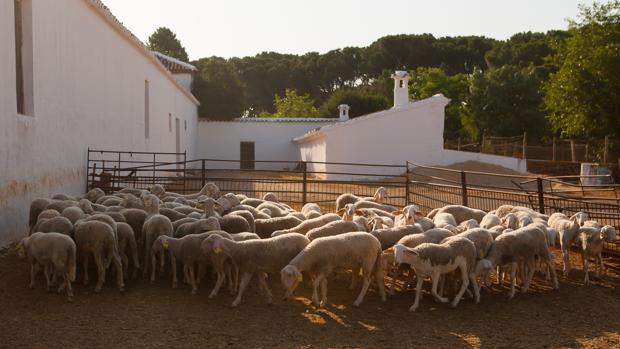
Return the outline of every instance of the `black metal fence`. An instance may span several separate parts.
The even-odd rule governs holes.
[[[276,193],[281,200],[298,209],[306,203],[311,202],[318,203],[326,212],[335,211],[335,200],[340,194],[349,192],[361,196],[372,196],[378,186],[384,186],[390,195],[386,202],[399,208],[414,202],[425,212],[449,204],[460,204],[489,211],[505,204],[529,207],[542,213],[563,212],[570,215],[580,211],[587,212],[591,218],[620,228],[620,187],[612,185],[603,186],[588,186],[571,183],[564,177],[549,177],[464,171],[419,165],[409,162],[397,165],[280,161],[255,161],[253,170],[241,169],[241,161],[209,159],[187,160],[184,153],[115,152],[89,149],[87,189],[98,187],[109,193],[124,187],[147,188],[154,184],[162,184],[167,190],[182,193],[193,193],[198,191],[208,182],[213,182],[224,192],[242,193],[251,197],[260,197],[269,192]],[[615,244],[607,244],[607,249],[620,255],[620,248]]]

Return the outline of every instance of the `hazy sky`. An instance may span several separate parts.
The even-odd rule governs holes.
[[[567,28],[567,19],[577,17],[579,3],[592,4],[592,0],[374,0],[198,0],[103,0],[120,21],[144,42],[158,26],[167,26],[175,32],[192,59],[215,55],[224,57],[253,55],[265,51],[300,54],[311,51],[323,52],[347,46],[366,46],[382,36],[403,33],[410,34],[431,33],[436,36],[481,35],[505,40],[517,31],[543,31]]]

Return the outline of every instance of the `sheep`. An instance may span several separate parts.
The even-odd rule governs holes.
[[[513,213],[509,213],[507,214],[501,218],[501,224],[506,227],[515,230],[519,228],[518,226],[519,224],[517,215]]]
[[[38,216],[36,221],[35,224],[39,222],[40,220],[47,219],[59,216],[61,215],[59,212],[53,209],[48,209],[41,211],[41,212]]]
[[[214,217],[210,217],[205,219],[201,219],[193,222],[189,222],[181,225],[175,230],[173,236],[176,238],[181,238],[187,235],[194,234],[198,234],[214,230],[222,230],[219,221]]]
[[[271,238],[256,240],[236,241],[224,239],[219,239],[214,242],[212,251],[216,254],[222,253],[230,258],[234,264],[239,268],[241,275],[238,294],[232,305],[234,307],[238,306],[244,291],[252,276],[256,274],[260,284],[267,293],[268,302],[271,303],[272,297],[270,290],[265,281],[264,273],[276,273],[286,266],[288,262],[300,253],[310,242],[304,235],[298,234],[286,234]]]
[[[495,239],[505,231],[511,228],[507,228],[506,226],[501,225],[497,225],[489,229],[489,231],[493,237]]]
[[[123,209],[120,213],[124,216],[126,221],[132,228],[136,241],[141,244],[143,242],[142,229],[147,216],[146,212],[142,210],[133,208]]]
[[[503,233],[494,240],[485,258],[479,261],[476,267],[476,275],[484,275],[482,279],[486,279],[486,275],[497,266],[503,264],[511,263],[511,286],[509,294],[510,299],[514,298],[515,291],[517,263],[522,262],[526,263],[528,272],[526,276],[521,290],[524,294],[528,290],[535,268],[534,262],[537,257],[548,265],[553,278],[553,286],[555,290],[559,288],[557,277],[553,263],[553,257],[547,245],[545,234],[541,225],[534,224],[507,233]]]
[[[468,239],[473,242],[476,248],[476,255],[478,260],[483,259],[487,254],[494,240],[492,235],[487,229],[481,228],[473,228],[455,235],[454,237],[463,237]],[[442,242],[454,238],[452,237],[447,237]]]
[[[384,250],[395,245],[398,242],[404,237],[408,235],[419,234],[423,233],[422,229],[419,226],[411,225],[397,227],[374,230],[369,233],[376,237],[380,241],[381,245],[381,249]]]
[[[433,222],[436,228],[444,228],[456,233],[456,228],[457,222],[453,215],[449,213],[445,212],[439,212],[433,217]]]
[[[128,224],[124,222],[117,222],[117,228],[119,252],[123,268],[123,275],[128,278],[129,257],[131,257],[134,267],[132,279],[136,279],[137,271],[140,267],[138,249],[133,228]]]
[[[561,213],[555,213],[550,216],[549,221],[549,226],[557,231],[559,236],[561,249],[563,257],[563,275],[567,277],[570,270],[570,264],[569,251],[570,247],[577,236],[578,230],[580,226],[579,219],[584,217],[579,213],[574,215],[570,218]]]
[[[55,217],[41,220],[35,227],[35,231],[38,232],[48,233],[52,232],[59,233],[72,237],[74,229],[73,225],[70,220],[65,217],[61,216],[57,216]]]
[[[361,214],[367,217],[372,217],[376,216],[388,218],[392,220],[394,220],[396,215],[392,213],[388,212],[375,208],[358,208],[356,211],[360,214]]]
[[[75,206],[79,206],[79,202],[73,201],[56,201],[51,203],[45,208],[48,209],[53,209],[59,212],[62,212],[65,208]]]
[[[105,273],[110,263],[114,263],[116,270],[117,285],[120,291],[124,292],[124,287],[122,263],[118,252],[117,241],[115,237],[114,231],[111,226],[101,221],[95,220],[89,221],[81,220],[76,223],[74,237],[77,248],[82,258],[84,274],[84,285],[88,285],[88,268],[89,254],[92,254],[94,260],[97,266],[98,274],[98,280],[95,288],[95,292],[100,292],[105,279]]]
[[[382,302],[386,301],[383,278],[383,271],[381,267],[381,243],[373,236],[364,232],[352,232],[334,236],[323,237],[312,241],[289,262],[281,271],[281,282],[285,290],[285,298],[289,298],[302,280],[302,273],[306,272],[311,276],[313,285],[313,294],[312,299],[315,306],[319,307],[327,303],[327,277],[335,270],[350,269],[356,272],[360,266],[363,274],[363,286],[353,305],[357,307],[361,304],[370,284],[373,274],[377,285]],[[318,291],[319,285],[321,289],[321,296],[319,300]]]
[[[616,229],[612,226],[607,225],[601,228],[591,227],[580,227],[578,234],[578,238],[582,257],[584,276],[584,284],[588,285],[590,283],[589,276],[589,257],[595,257],[595,263],[596,277],[599,277],[604,268],[602,260],[602,250],[604,241],[611,242],[615,241],[616,237]]]
[[[174,237],[179,237],[177,234],[178,228],[186,223],[193,223],[199,220],[199,219],[188,217],[172,222],[173,227]]]
[[[350,221],[344,221],[340,220],[328,223],[323,226],[312,229],[305,234],[308,239],[312,241],[318,238],[330,236],[338,235],[351,232],[360,231],[360,227],[357,223]]]
[[[343,220],[348,221],[352,221],[356,213],[356,210],[354,204],[346,204],[343,208],[337,211],[337,214],[341,216]]]
[[[165,208],[160,208],[159,212],[160,214],[165,216],[170,219],[171,222],[184,218],[186,218],[186,215],[173,209]]]
[[[151,282],[155,282],[156,255],[164,251],[169,252],[172,268],[172,288],[177,288],[178,284],[176,261],[178,258],[183,264],[184,273],[187,277],[192,289],[191,294],[197,294],[197,278],[195,272],[195,265],[204,263],[202,252],[200,248],[202,242],[208,237],[217,232],[205,232],[207,233],[185,235],[181,238],[174,238],[169,236],[161,235],[153,242],[151,260]]]
[[[240,233],[233,236],[228,235],[212,234],[202,241],[200,248],[205,259],[206,260],[210,261],[217,275],[217,280],[209,296],[210,299],[216,297],[226,277],[228,277],[228,284],[230,293],[234,294],[236,290],[238,279],[238,268],[232,265],[231,259],[222,253],[216,254],[213,250],[213,245],[215,241],[221,238],[228,239],[233,239],[237,241],[251,240],[255,238],[260,239],[256,234],[251,234],[255,236],[243,236],[243,235],[252,233]],[[198,282],[204,270],[200,269]],[[235,276],[233,281],[232,272]],[[234,269],[233,273],[230,269]]]
[[[466,206],[458,205],[447,205],[438,210],[437,213],[450,213],[455,219],[457,224],[469,219],[474,219],[479,222],[482,220],[487,213],[484,211],[470,208]]]
[[[239,215],[226,215],[218,219],[221,229],[231,234],[243,232],[250,232],[251,230],[250,226],[247,220],[243,216]]]
[[[83,196],[83,199],[85,199],[89,201],[94,203],[99,198],[105,195],[105,193],[102,189],[98,188],[94,188],[90,190]]]
[[[143,199],[148,216],[147,216],[142,227],[142,233],[144,244],[144,264],[143,277],[146,277],[148,273],[148,261],[150,257],[153,241],[160,235],[172,236],[173,232],[173,228],[172,223],[169,218],[163,215],[159,214],[159,200],[153,195],[148,195]],[[163,254],[161,254],[161,258],[163,259]]]
[[[39,214],[47,208],[51,203],[56,201],[50,199],[44,198],[40,198],[32,201],[30,205],[29,214],[29,227],[32,229],[36,223],[38,218]]]
[[[371,201],[361,200],[353,204],[354,205],[356,209],[368,208],[372,208],[382,210],[388,212],[392,212],[396,210],[394,206]]]
[[[321,216],[321,209],[319,205],[315,203],[306,203],[302,208],[300,212],[305,215],[307,219],[310,219],[309,215],[313,215],[317,213]]]
[[[206,198],[199,201],[198,200],[197,208],[202,209],[203,211],[202,217],[204,218],[213,217],[221,217],[219,213],[214,208],[220,204],[212,198]]]
[[[257,206],[257,208],[259,211],[264,209],[268,209],[271,213],[271,217],[273,218],[278,217],[282,217],[288,215],[289,211],[288,211],[277,205],[271,202],[265,202]]]
[[[494,213],[487,213],[482,219],[480,222],[480,227],[486,229],[490,229],[501,224],[501,219]]]
[[[51,286],[50,275],[51,273],[63,275],[63,282],[58,289],[58,292],[66,291],[67,300],[71,301],[73,296],[71,282],[74,282],[76,277],[76,244],[71,238],[63,234],[55,233],[43,233],[37,232],[28,237],[23,238],[17,245],[18,254],[21,259],[27,258],[31,267],[31,276],[29,288],[34,288],[35,284],[35,278],[40,266],[43,266],[47,282],[47,290],[49,291]]]
[[[81,208],[71,206],[73,207],[68,207],[63,210],[61,214],[64,218],[65,217],[70,220],[73,225],[76,221],[84,217],[85,213],[84,212]]]
[[[205,196],[217,199],[220,197],[220,190],[216,184],[211,182],[207,182],[201,189],[199,192],[191,194],[183,195],[175,193],[170,192],[166,192],[161,185],[156,185],[151,188],[151,190],[154,194],[157,192],[156,196],[163,197],[170,196],[174,196],[175,198],[180,197],[187,199],[196,199],[201,196]]]
[[[250,206],[255,208],[261,204],[265,202],[265,200],[254,198],[246,198],[248,199],[241,200],[241,205],[245,205]]]
[[[307,220],[294,227],[287,229],[274,231],[271,236],[276,236],[294,232],[304,235],[312,229],[323,226],[331,222],[340,220],[340,216],[336,214],[326,214],[319,217],[312,219]]]
[[[534,222],[531,216],[523,215],[519,217],[518,218],[518,227],[521,228],[534,223]]]
[[[231,208],[230,212],[243,211],[247,211],[251,213],[253,215],[254,219],[266,219],[271,218],[270,216],[258,210],[255,207],[247,205],[241,204],[235,206]]]
[[[116,212],[106,212],[105,215],[106,215],[113,219],[116,223],[121,223],[119,222],[126,223],[127,223],[127,221],[124,216],[120,211]]]
[[[375,216],[375,217],[370,220],[369,223],[371,226],[370,232],[371,231],[379,229],[390,228],[394,227],[394,223],[393,221],[386,217]],[[419,224],[418,227],[420,227]]]
[[[279,217],[267,219],[255,219],[255,233],[262,238],[270,237],[273,232],[279,230],[289,229],[295,227],[303,222],[298,218],[293,216],[286,216],[282,217]]]
[[[125,208],[134,208],[143,210],[144,209],[144,205],[142,201],[142,200],[133,195],[124,195],[119,205]]]
[[[175,207],[174,206],[173,210],[184,215],[186,217],[188,214],[193,213],[200,213],[204,212],[200,209],[189,206],[183,205]],[[182,218],[184,218],[180,216],[176,216]]]
[[[479,222],[474,219],[470,219],[460,223],[456,228],[458,232],[464,232],[471,229],[478,228],[479,226]]]
[[[437,292],[437,286],[441,275],[449,273],[459,269],[461,276],[461,287],[451,303],[451,307],[456,307],[470,282],[473,286],[476,304],[480,303],[480,297],[475,273],[474,272],[476,257],[476,250],[473,242],[466,238],[462,237],[455,237],[441,244],[423,243],[414,248],[410,248],[398,243],[394,248],[394,260],[396,264],[406,263],[415,269],[417,276],[416,294],[414,303],[408,310],[415,311],[418,307],[421,296],[422,284],[425,276],[431,277],[432,284],[431,293],[437,302],[448,303],[448,299],[440,296]]]
[[[240,211],[236,211],[230,212],[226,215],[228,216],[230,215],[235,216],[235,215],[243,217],[247,222],[249,226],[249,230],[246,230],[246,232],[252,232],[252,234],[255,230],[255,221],[254,217],[249,211],[241,210]]]
[[[265,194],[264,194],[262,198],[262,200],[271,202],[278,203],[280,202],[278,197],[275,193],[269,192]]]
[[[340,195],[336,200],[336,210],[340,210],[342,208],[347,204],[354,204],[360,201],[366,201],[380,203],[384,201],[384,199],[388,197],[387,190],[383,187],[379,187],[375,192],[374,197],[359,197],[351,193],[345,193]],[[391,212],[395,210],[387,210]]]

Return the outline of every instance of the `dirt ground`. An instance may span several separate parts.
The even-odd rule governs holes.
[[[538,276],[532,293],[518,294],[511,302],[506,299],[506,290],[495,286],[493,292],[483,292],[481,304],[477,305],[467,298],[455,309],[434,302],[427,293],[416,313],[407,311],[413,300],[413,291],[400,292],[381,303],[372,288],[360,308],[351,307],[355,294],[347,288],[347,279],[330,279],[327,308],[317,309],[310,305],[311,290],[305,285],[296,291],[296,298],[268,306],[252,284],[239,308],[230,308],[232,297],[224,291],[213,301],[205,296],[212,285],[211,279],[202,287],[198,295],[192,296],[187,287],[171,288],[168,274],[152,285],[141,280],[128,283],[125,294],[120,294],[109,282],[100,294],[93,293],[93,286],[85,287],[78,283],[74,285],[75,297],[73,303],[67,303],[63,295],[45,293],[41,276],[35,290],[28,290],[28,266],[11,252],[0,257],[0,347],[13,348],[134,348],[221,347],[286,348],[293,347],[310,348],[345,347],[386,348],[432,347],[451,348],[486,347],[499,348],[564,347],[620,347],[620,264],[618,260],[605,259],[613,268],[589,287],[581,283],[582,273],[574,270],[568,279],[561,278],[560,291],[554,291]],[[269,281],[276,298],[283,294],[276,275]]]

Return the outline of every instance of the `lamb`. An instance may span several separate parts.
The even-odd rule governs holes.
[[[265,202],[257,206],[257,208],[259,211],[264,209],[268,209],[271,213],[271,217],[273,218],[278,217],[282,217],[288,215],[289,211],[271,202]]]
[[[518,221],[518,217],[513,213],[509,213],[507,214],[501,218],[501,224],[508,228],[515,230],[519,228],[518,226],[519,222]]]
[[[377,203],[382,203],[386,197],[387,199],[387,190],[383,187],[379,187],[375,192],[374,197],[359,197],[351,193],[345,193],[340,195],[336,200],[336,210],[340,210],[342,208],[347,204],[354,204],[360,201],[373,201]],[[391,212],[395,210],[387,210]]]
[[[221,230],[221,227],[217,218],[213,217],[209,217],[209,218],[197,220],[197,221],[186,223],[179,226],[174,232],[174,238],[181,238],[187,235],[194,234],[199,234],[210,231],[215,230]]]
[[[570,269],[569,249],[576,237],[580,226],[579,220],[583,216],[579,214],[573,215],[570,219],[561,213],[553,213],[549,219],[549,226],[557,231],[559,235],[561,249],[563,257],[563,272],[564,276],[568,276]]]
[[[473,242],[466,238],[462,237],[454,237],[441,244],[423,243],[414,248],[410,248],[398,243],[394,248],[394,259],[396,264],[406,263],[415,269],[417,276],[416,295],[414,303],[408,310],[414,311],[418,308],[421,295],[422,285],[425,276],[430,277],[432,282],[431,292],[436,301],[443,303],[448,303],[448,299],[440,296],[437,292],[438,283],[441,275],[449,273],[459,269],[461,276],[461,287],[451,303],[451,307],[456,307],[469,284],[471,282],[473,286],[476,304],[480,303],[480,297],[475,273],[474,272],[476,257],[476,249]]]
[[[105,193],[102,189],[98,188],[93,188],[84,195],[83,198],[91,202],[96,202],[97,199],[105,195]]]
[[[489,229],[489,231],[493,237],[495,239],[505,231],[508,229],[512,229],[502,225],[498,225]]]
[[[456,228],[457,222],[453,215],[449,213],[445,212],[439,212],[434,216],[433,221],[435,227],[440,228],[444,228],[456,233]]]
[[[342,234],[352,232],[360,231],[360,227],[357,223],[350,221],[345,221],[339,220],[328,223],[323,226],[312,229],[305,234],[307,238],[311,241],[322,237],[333,236]]]
[[[251,230],[250,226],[247,220],[243,216],[239,215],[226,215],[218,219],[221,229],[229,233],[229,234],[233,234],[243,232],[250,232]]]
[[[501,225],[501,220],[496,214],[492,213],[487,213],[482,219],[480,222],[480,227],[486,229],[490,229],[496,226]]]
[[[29,216],[29,228],[33,228],[37,221],[38,215],[48,207],[51,203],[56,201],[50,199],[44,198],[40,198],[32,201],[30,205]]]
[[[245,230],[245,232],[254,232],[255,230],[255,219],[253,215],[248,211],[242,210],[238,211],[234,211],[227,214],[227,216],[231,215],[233,216],[237,215],[242,217],[245,219],[249,226],[249,230]]]
[[[19,243],[17,247],[19,257],[23,259],[28,258],[31,268],[31,276],[29,288],[34,288],[35,284],[35,278],[41,265],[43,267],[47,282],[47,289],[49,292],[51,285],[51,273],[63,275],[63,282],[58,289],[58,292],[66,291],[67,299],[71,302],[73,295],[71,284],[76,279],[76,245],[72,239],[64,234],[54,233],[43,233],[37,232],[28,237],[23,238]]]
[[[273,232],[279,230],[289,229],[295,227],[303,222],[298,218],[293,216],[285,216],[283,217],[279,217],[267,219],[255,219],[255,233],[262,238],[270,237]]]
[[[615,241],[616,237],[616,229],[612,226],[607,225],[601,228],[591,227],[580,227],[578,235],[578,239],[580,243],[580,247],[582,256],[584,276],[584,284],[588,285],[590,283],[589,276],[589,257],[595,257],[595,263],[596,277],[599,277],[601,272],[604,268],[602,260],[602,250],[604,241],[611,242]]]
[[[133,208],[129,208],[121,211],[120,213],[124,216],[126,223],[130,225],[134,233],[135,238],[137,242],[142,243],[143,238],[142,233],[142,228],[147,217],[147,213],[142,210]]]
[[[315,203],[306,203],[302,208],[300,212],[308,219],[312,218],[309,216],[314,216],[312,217],[313,219],[318,212],[319,217],[321,214],[321,209],[319,205]]]
[[[44,210],[39,214],[35,223],[38,223],[40,220],[52,218],[60,215],[61,214],[57,211],[52,209],[47,209],[45,210]]]
[[[437,213],[450,213],[455,219],[457,224],[469,219],[474,219],[479,222],[482,220],[487,213],[481,210],[475,209],[460,205],[447,205],[438,210]]]
[[[271,218],[270,216],[258,210],[255,207],[247,205],[241,204],[231,208],[230,212],[243,211],[247,211],[251,213],[253,215],[254,219],[266,219]]]
[[[173,232],[173,228],[172,223],[169,218],[163,215],[159,214],[159,200],[154,195],[150,194],[143,199],[147,213],[147,217],[142,228],[142,233],[144,244],[144,266],[143,275],[146,279],[148,272],[148,261],[150,257],[153,241],[160,235],[172,236]],[[161,254],[162,262],[163,264],[163,254]]]
[[[309,231],[315,228],[323,226],[331,222],[340,220],[340,216],[336,214],[326,214],[319,217],[313,219],[309,219],[292,228],[281,230],[274,231],[271,236],[276,236],[294,232],[304,235]]]
[[[203,211],[197,208],[196,208],[189,206],[183,205],[179,205],[181,206],[174,207],[173,210],[186,216],[191,213],[202,213]]]
[[[375,217],[370,220],[369,223],[371,227],[370,231],[378,230],[379,229],[390,228],[394,227],[394,222],[388,218],[386,217],[375,216]],[[419,224],[418,227],[420,227]]]
[[[289,298],[302,280],[302,273],[306,272],[311,276],[313,284],[313,294],[312,299],[315,306],[319,307],[327,303],[327,278],[334,270],[352,270],[356,272],[360,266],[363,274],[363,286],[353,305],[359,307],[371,283],[371,276],[374,276],[382,302],[386,300],[383,278],[383,271],[381,267],[381,244],[375,237],[364,232],[351,232],[335,236],[324,237],[312,241],[281,270],[281,281],[285,290],[285,298]],[[319,300],[318,290],[321,286],[321,296]]]
[[[199,219],[188,217],[172,222],[174,234],[175,237],[179,237],[177,234],[178,228],[186,223],[193,223],[199,220]]]
[[[476,249],[476,255],[478,260],[485,258],[494,240],[492,235],[488,230],[481,228],[474,228],[458,234],[453,237],[449,237],[443,240],[442,242],[446,241],[453,238],[459,237],[463,237],[468,239],[473,242]]]
[[[116,271],[117,284],[119,291],[124,292],[124,287],[122,263],[118,252],[117,241],[113,230],[111,226],[101,221],[95,220],[89,221],[81,220],[76,223],[74,237],[76,243],[77,249],[82,257],[84,276],[84,285],[88,285],[88,268],[89,254],[92,254],[97,266],[98,274],[98,281],[94,292],[100,292],[105,279],[105,272],[111,262],[115,263]]]
[[[354,205],[356,209],[367,208],[372,208],[382,210],[388,212],[392,212],[396,210],[395,206],[380,203],[372,201],[361,200],[353,204]]]
[[[246,198],[248,199],[241,200],[241,205],[245,205],[250,206],[255,208],[261,204],[265,202],[265,200],[254,198]]]
[[[75,206],[79,206],[79,203],[75,201],[56,201],[51,203],[45,208],[48,209],[53,209],[59,212],[62,212],[65,208]]]
[[[250,234],[252,233],[241,233],[234,236],[227,235],[213,234],[204,239],[200,246],[203,255],[206,260],[210,261],[217,275],[217,279],[213,289],[209,295],[209,298],[214,298],[218,293],[226,277],[228,277],[228,284],[230,293],[234,294],[236,290],[238,279],[238,268],[234,267],[229,257],[221,253],[217,254],[213,252],[213,245],[219,238],[230,239],[237,241],[252,240],[254,237],[246,236],[242,236],[245,234]],[[234,273],[235,277],[233,281],[231,269],[235,269]],[[202,269],[199,273],[200,275],[198,281],[204,272]],[[254,235],[256,239],[261,239],[255,234],[251,234]]]
[[[165,208],[160,208],[159,211],[160,214],[165,216],[170,219],[171,222],[188,217],[184,214],[180,212],[173,209]]]
[[[458,232],[464,232],[471,229],[478,228],[479,226],[479,222],[474,219],[470,219],[460,223],[456,228]]]
[[[406,225],[408,226],[403,226],[391,228],[374,230],[369,233],[376,237],[380,241],[382,250],[388,249],[393,246],[397,243],[404,237],[408,235],[419,234],[423,233],[422,229],[418,226],[412,225]]]
[[[129,224],[122,222],[117,222],[117,228],[119,252],[123,268],[123,275],[128,278],[129,257],[131,257],[134,267],[132,279],[136,279],[137,271],[140,267],[138,249],[133,228]]]
[[[256,274],[260,284],[267,293],[268,302],[271,303],[272,297],[270,290],[265,281],[264,273],[276,273],[286,266],[288,262],[301,252],[310,242],[306,237],[300,234],[286,234],[271,238],[258,240],[235,241],[224,239],[217,240],[213,245],[213,251],[217,254],[222,253],[229,257],[232,261],[239,269],[241,276],[238,294],[232,305],[234,307],[238,306],[244,291],[252,276]]]
[[[542,225],[534,224],[508,233],[503,233],[494,240],[485,258],[479,261],[476,267],[476,274],[480,275],[484,275],[483,279],[487,279],[486,275],[496,267],[501,264],[511,264],[511,288],[509,294],[509,298],[513,298],[515,293],[516,275],[517,263],[522,262],[526,263],[528,272],[526,276],[521,290],[524,294],[528,289],[535,270],[535,259],[538,258],[548,265],[553,278],[553,286],[555,290],[559,288],[557,277],[553,263],[553,256],[548,248],[544,231]]]
[[[36,232],[48,233],[53,232],[60,233],[72,237],[73,235],[73,225],[70,220],[62,216],[57,216],[52,218],[40,220],[34,228]]]
[[[388,212],[375,208],[359,208],[356,210],[358,214],[362,214],[367,217],[372,217],[376,216],[388,218],[392,220],[396,219],[395,218],[395,214]]]

